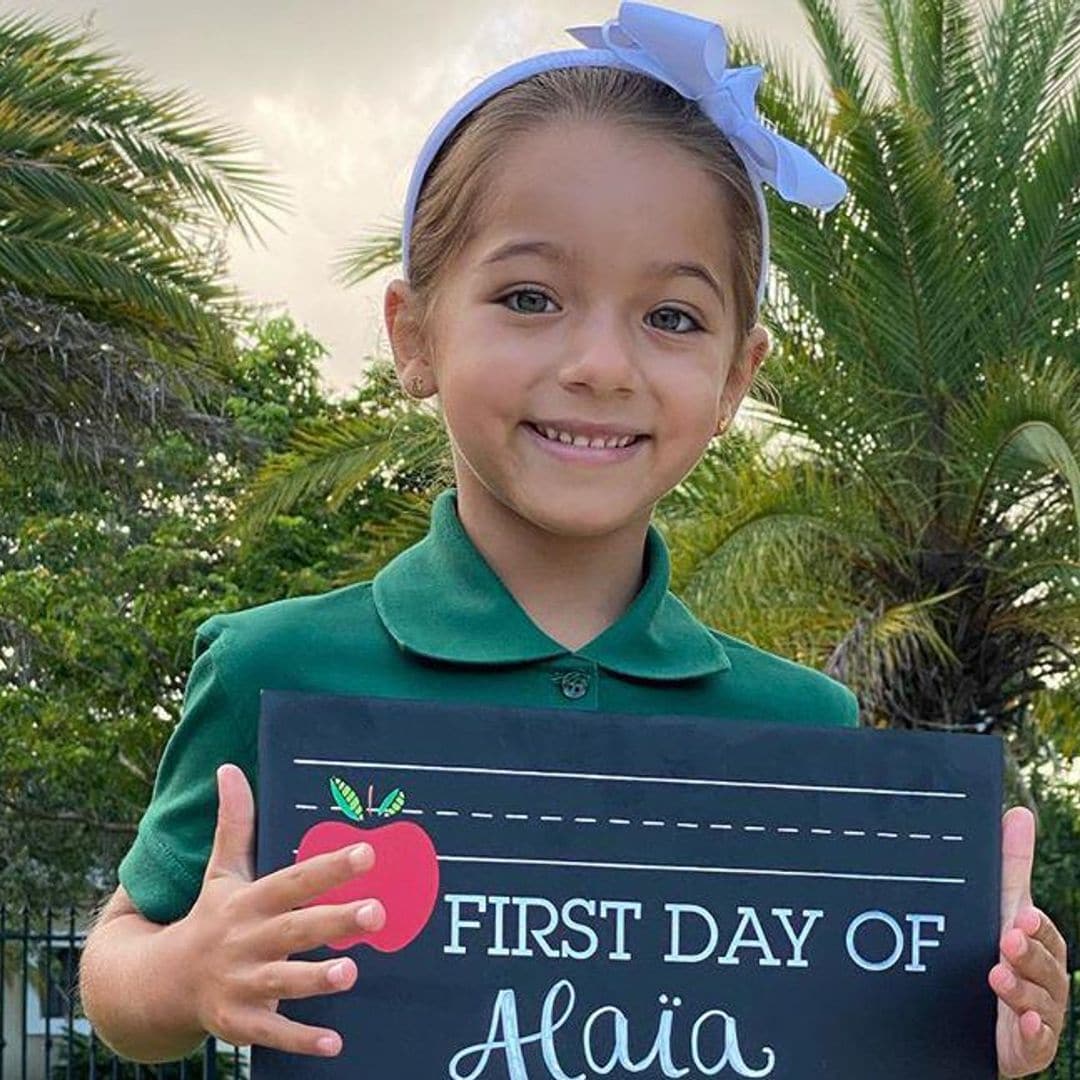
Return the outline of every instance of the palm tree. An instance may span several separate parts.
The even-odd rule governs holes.
[[[91,35],[73,26],[12,14],[0,19],[0,351],[0,446],[6,454],[53,455],[78,472],[90,457],[99,470],[105,457],[134,452],[133,439],[146,428],[166,425],[211,446],[224,436],[223,422],[199,409],[223,384],[243,303],[222,277],[221,232],[235,224],[246,239],[258,238],[253,215],[271,220],[265,209],[284,207],[279,186],[265,178],[263,168],[243,159],[252,144],[227,126],[205,122],[183,92],[152,90],[108,53],[86,47]]]
[[[1080,286],[1080,94],[1076,82],[1079,0],[1007,0],[977,27],[972,9],[958,0],[878,0],[866,38],[880,53],[881,71],[872,78],[858,38],[827,0],[801,0],[828,77],[824,93],[765,42],[735,41],[731,63],[766,62],[759,107],[780,130],[816,151],[849,181],[850,194],[827,216],[771,198],[774,296],[764,314],[778,344],[746,409],[765,421],[765,437],[735,430],[662,505],[660,520],[673,548],[673,585],[705,620],[757,644],[823,668],[858,691],[867,725],[1029,734],[1035,721],[1080,721],[1080,465],[1080,373],[1077,344]],[[386,459],[412,463],[421,411],[406,405],[354,429],[300,432],[288,455],[268,464],[246,510],[254,525],[308,491],[332,484],[342,499]],[[355,244],[338,263],[344,281],[355,282],[400,260],[400,234],[385,230]],[[395,536],[403,546],[423,529],[416,505]],[[440,452],[430,437],[422,446],[424,463]]]
[[[858,691],[870,724],[1016,733],[1049,704],[1080,718],[1080,465],[1080,367],[1078,357],[1080,253],[1080,4],[1075,0],[1007,0],[977,25],[972,4],[878,0],[867,34],[881,61],[877,80],[868,71],[859,40],[827,0],[801,0],[828,77],[828,96],[810,89],[763,43],[740,43],[737,53],[767,60],[761,110],[791,137],[814,144],[849,183],[850,195],[836,212],[821,216],[771,198],[775,281],[768,317],[779,345],[768,367],[781,404],[777,417],[789,450],[748,456],[749,466],[720,480],[713,504],[730,507],[728,514],[694,519],[683,499],[676,531],[681,585],[705,612],[727,613],[731,596],[745,632],[769,640],[803,634],[807,652]],[[759,574],[779,593],[798,592],[776,609],[751,603]]]

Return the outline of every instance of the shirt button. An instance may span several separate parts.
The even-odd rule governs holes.
[[[589,684],[589,676],[585,672],[573,671],[561,676],[559,683],[562,694],[569,699],[578,699],[588,694]]]

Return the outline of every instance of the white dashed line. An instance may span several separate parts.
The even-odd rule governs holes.
[[[813,835],[826,836],[841,834],[846,837],[864,837],[870,834],[865,830],[852,828],[839,830],[822,827],[807,827],[806,832]],[[704,827],[714,830],[733,830],[737,826],[724,822],[705,823],[688,821],[676,821],[670,824],[683,829],[698,829]],[[882,830],[872,834],[883,839],[898,839],[903,835],[912,840],[932,841],[934,837],[932,833],[912,832],[905,834]],[[418,808],[403,808],[402,814],[420,816],[430,813],[440,817],[456,817],[465,816],[464,812],[446,809],[428,811]],[[578,816],[568,819],[561,815],[538,815],[541,822],[561,822],[568,820],[582,824],[600,824],[600,819],[589,816]],[[295,803],[296,810],[317,811],[328,809],[333,812],[343,813],[341,806],[320,807],[315,804]],[[779,834],[798,835],[802,830],[797,826],[771,826],[772,830]],[[494,812],[470,811],[467,816],[475,819],[490,820],[498,816]],[[506,812],[501,815],[505,820],[530,821],[530,814]],[[768,832],[770,827],[757,824],[744,824],[741,829],[747,832]],[[657,819],[640,820],[640,826],[653,827],[665,827],[670,823]],[[605,820],[609,825],[626,826],[633,824],[632,819],[612,817]],[[957,834],[944,834],[939,837],[940,841],[963,842],[964,836]]]

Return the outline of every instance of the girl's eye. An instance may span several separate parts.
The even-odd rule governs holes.
[[[518,289],[503,296],[498,302],[505,303],[513,297],[519,296],[539,298],[539,307],[534,300],[534,306],[528,307],[524,310],[511,306],[510,310],[520,314],[541,314],[545,313],[542,309],[544,301],[555,302],[545,293],[536,289]],[[702,329],[701,324],[688,313],[680,309],[672,307],[664,307],[655,310],[659,312],[670,312],[689,321],[691,331],[698,331]],[[676,317],[674,325],[663,326],[659,328],[677,332],[678,321]]]
[[[698,331],[702,329],[701,324],[688,313],[680,309],[672,307],[664,307],[655,310],[659,312],[669,312],[686,319],[692,324],[691,331]],[[675,330],[674,326],[661,327],[661,329]]]
[[[523,296],[539,298],[541,302],[541,307],[537,307],[527,308],[523,311],[513,307],[510,310],[520,314],[527,314],[544,313],[542,310],[542,301],[552,299],[545,293],[536,289],[519,289],[511,292],[500,298],[499,302],[504,303],[514,296]]]

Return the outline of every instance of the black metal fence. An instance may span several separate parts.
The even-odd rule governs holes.
[[[219,1044],[210,1036],[191,1058],[159,1064],[139,1064],[119,1057],[97,1037],[82,1011],[78,996],[79,960],[86,935],[76,931],[76,911],[69,907],[65,917],[55,916],[51,909],[33,919],[25,907],[15,914],[0,904],[0,1080],[67,1080],[87,1078],[142,1080],[173,1078],[215,1080],[247,1080],[250,1073],[248,1049]]]
[[[98,1077],[144,1080],[178,1077],[184,1080],[249,1080],[250,1056],[247,1048],[222,1048],[212,1036],[189,1059],[153,1065],[134,1063],[117,1056],[96,1036],[81,1010],[77,994],[79,954],[86,934],[76,932],[76,913],[72,907],[57,931],[51,908],[32,925],[29,911],[23,907],[15,918],[0,904],[0,1080],[67,1080]],[[1051,1068],[1040,1075],[1041,1080],[1080,1080],[1080,970],[1073,970],[1069,1015],[1057,1058]],[[1070,962],[1077,963],[1077,948],[1070,946]]]

